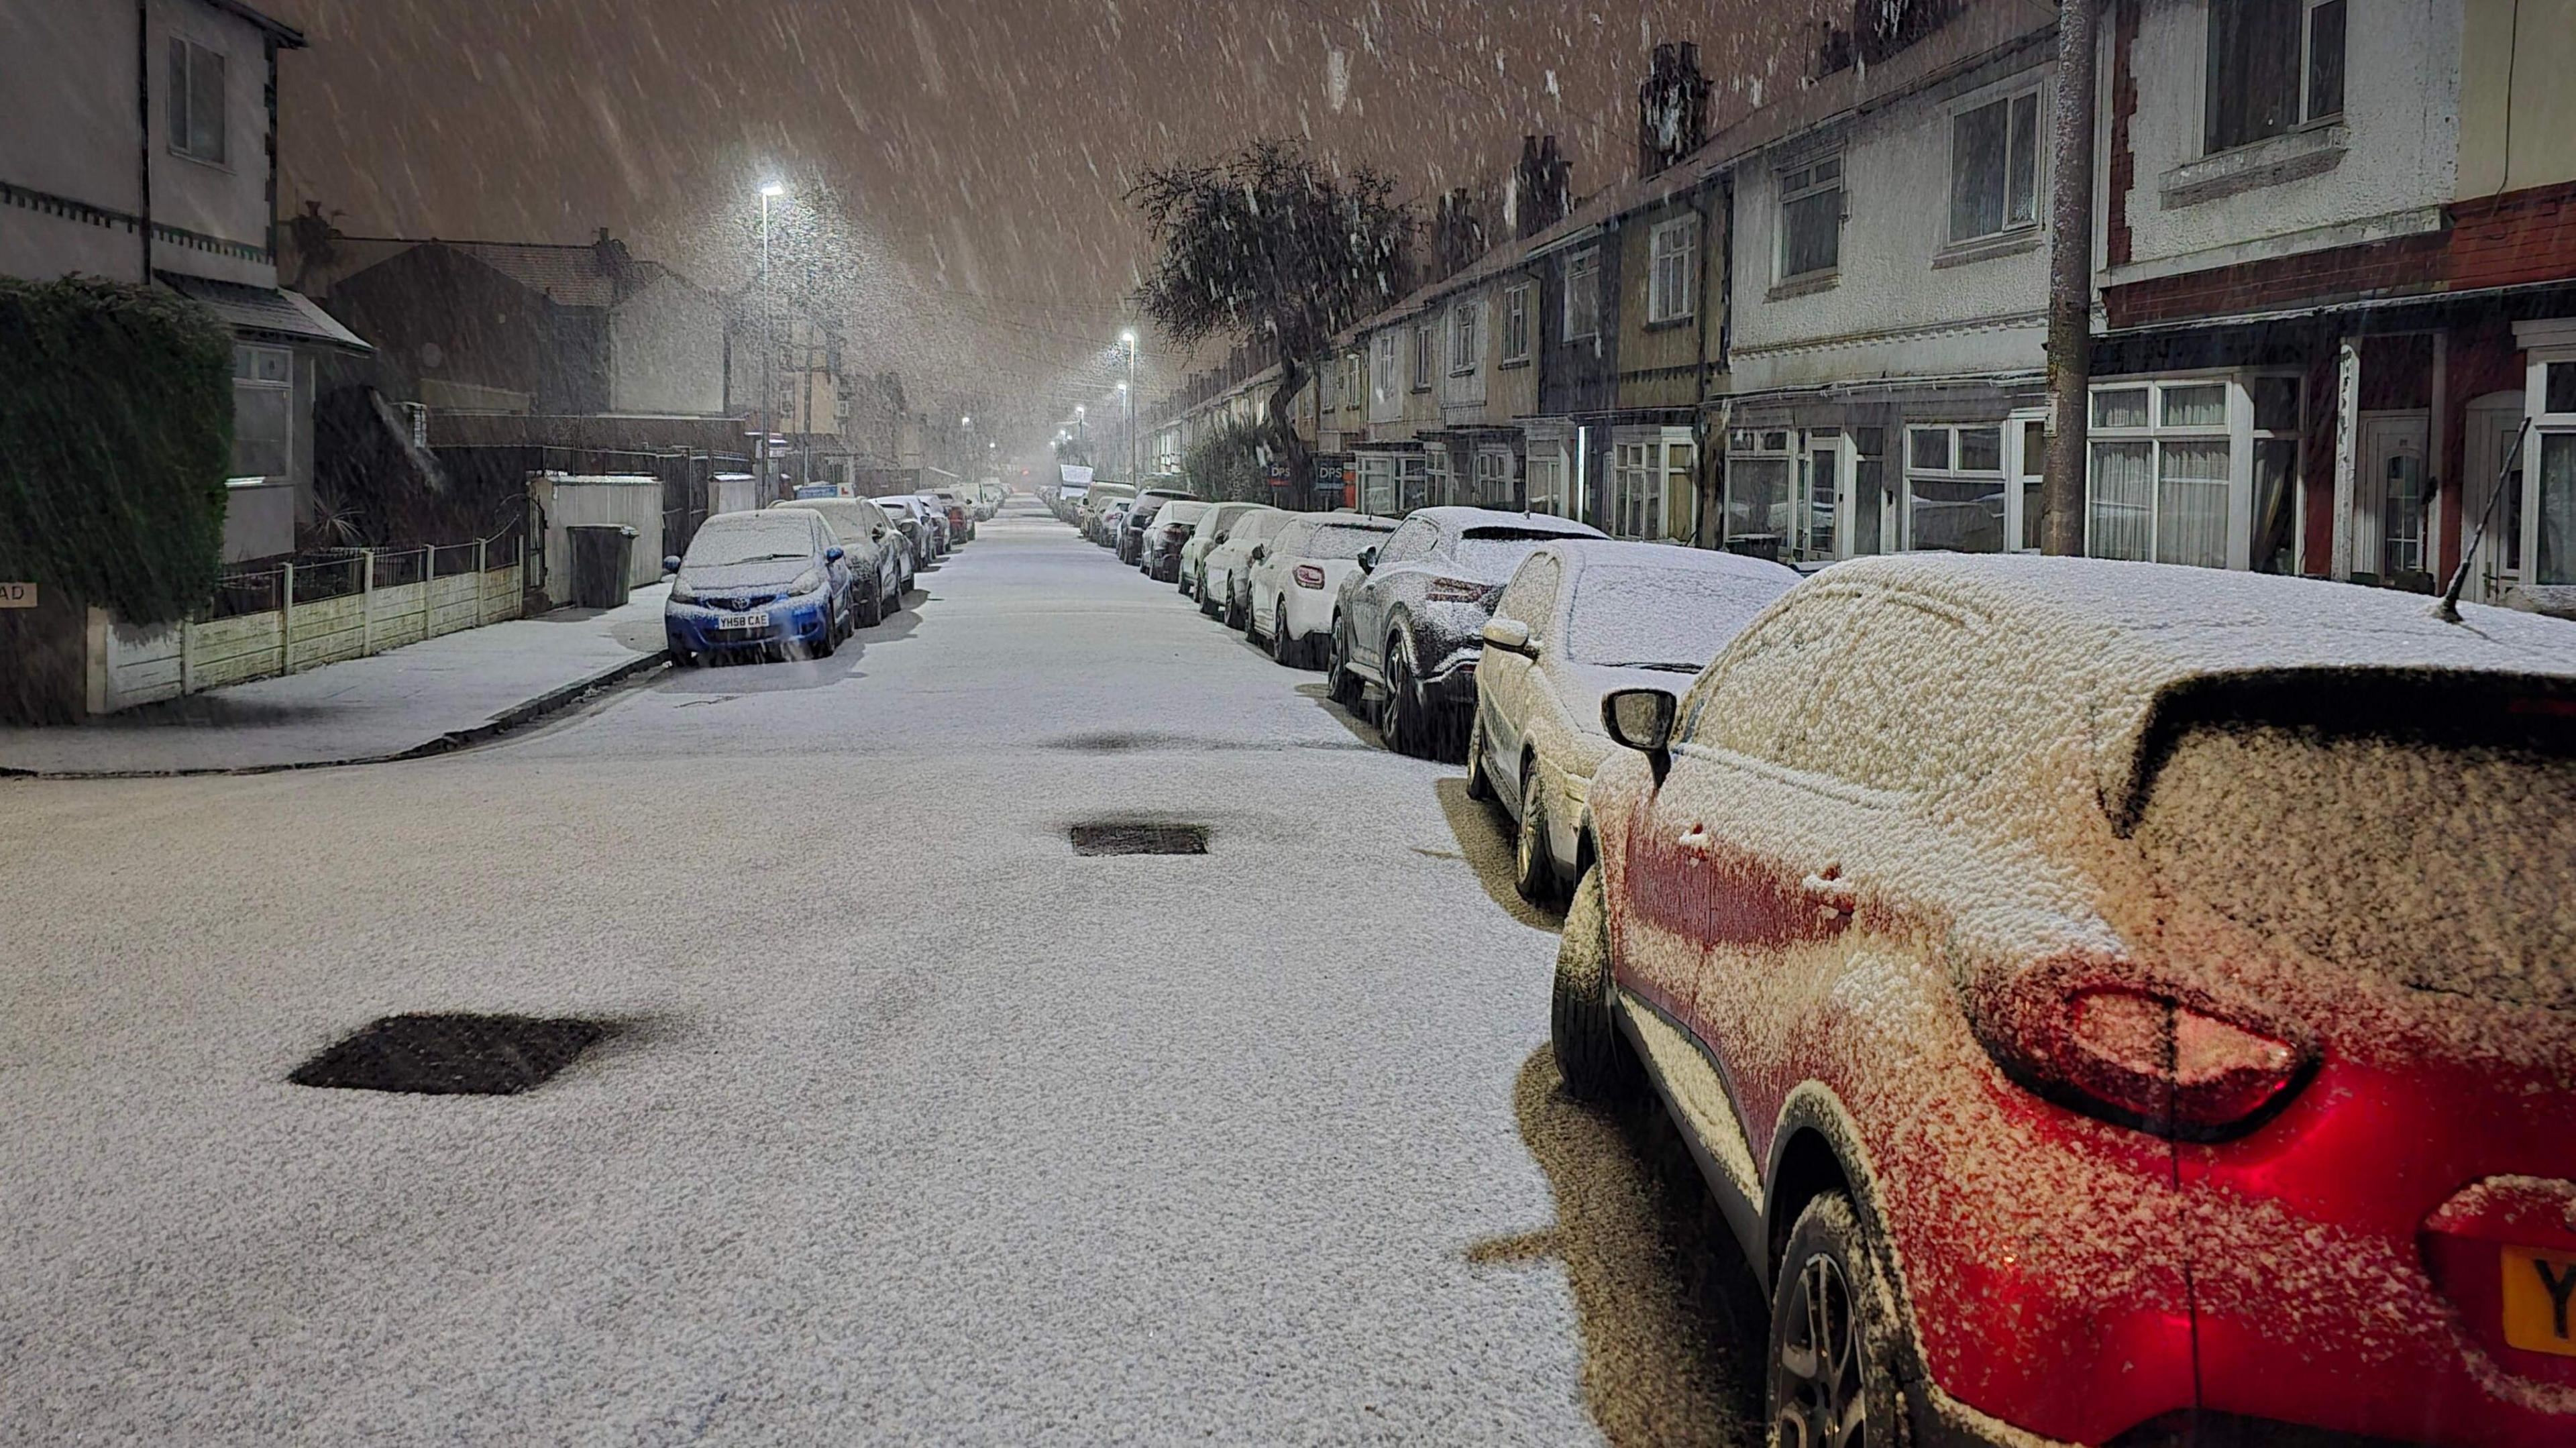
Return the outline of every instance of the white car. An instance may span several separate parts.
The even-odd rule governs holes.
[[[1275,660],[1290,667],[1319,667],[1331,639],[1337,598],[1343,583],[1359,571],[1358,554],[1381,543],[1399,527],[1399,520],[1354,514],[1301,515],[1251,554],[1247,592],[1250,610],[1246,634],[1255,643],[1267,642]]]
[[[1651,688],[1679,692],[1750,622],[1801,580],[1793,569],[1760,559],[1651,543],[1568,541],[1545,545],[1522,561],[1483,628],[1483,652],[1475,672],[1477,700],[1467,749],[1470,797],[1495,800],[1518,825],[1514,884],[1531,901],[1554,898],[1593,859],[1587,798],[1594,773],[1617,747],[1602,725],[1601,698],[1620,689]]]
[[[771,510],[804,510],[820,514],[830,527],[858,584],[853,589],[854,610],[859,627],[871,627],[902,609],[907,576],[903,560],[907,542],[885,513],[873,501],[847,498],[790,500],[771,504]]]
[[[1196,588],[1202,613],[1221,617],[1228,628],[1245,628],[1248,609],[1245,590],[1252,552],[1301,516],[1285,510],[1265,507],[1247,514],[1230,528],[1225,539],[1209,548],[1200,566]]]
[[[1212,504],[1200,517],[1181,550],[1177,587],[1185,597],[1196,597],[1207,556],[1228,533],[1247,516],[1257,511],[1276,511],[1263,504],[1236,501]]]

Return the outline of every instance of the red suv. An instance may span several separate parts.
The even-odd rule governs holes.
[[[1773,1441],[1786,1445],[1969,1441],[2310,1443],[2356,1437],[2516,1448],[2576,1444],[2576,625],[2488,608],[2442,623],[2417,596],[2308,581],[2081,559],[1908,557],[1843,564],[1795,588],[1727,647],[1683,696],[1633,689],[1604,699],[1605,724],[1622,745],[1591,788],[1598,857],[1569,912],[1553,1002],[1554,1049],[1570,1092],[1598,1099],[1650,1081],[1677,1122],[1771,1299],[1769,1394]]]

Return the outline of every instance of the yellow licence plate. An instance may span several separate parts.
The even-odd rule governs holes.
[[[2513,1348],[2576,1357],[2576,1253],[2506,1246],[2502,1248],[2502,1315],[2505,1340]]]

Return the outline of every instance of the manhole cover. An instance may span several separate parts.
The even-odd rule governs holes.
[[[1206,855],[1208,831],[1202,824],[1110,822],[1074,825],[1069,834],[1076,855]]]
[[[604,1025],[589,1020],[417,1013],[380,1019],[317,1054],[290,1074],[289,1081],[303,1086],[427,1094],[518,1094],[546,1082],[606,1033]]]

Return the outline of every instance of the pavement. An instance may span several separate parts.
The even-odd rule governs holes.
[[[387,761],[461,746],[531,721],[598,689],[660,666],[665,648],[662,617],[667,584],[636,589],[626,605],[610,610],[571,609],[457,632],[370,656],[196,694],[70,727],[0,727],[0,772],[59,777],[102,777],[272,770]]]
[[[1670,1133],[1565,1104],[1544,1049],[1554,918],[1511,906],[1503,835],[1452,769],[1391,754],[1322,692],[1023,502],[925,583],[929,596],[825,660],[660,672],[477,747],[360,768],[173,779],[0,781],[0,1415],[0,1443],[1632,1443],[1757,1441],[1741,1293]],[[379,1017],[426,1010],[588,1018],[611,1032],[551,1081],[521,1096],[417,1096],[290,1085],[297,1064]],[[1205,856],[1077,857],[1070,825],[1142,817],[1206,825]]]

